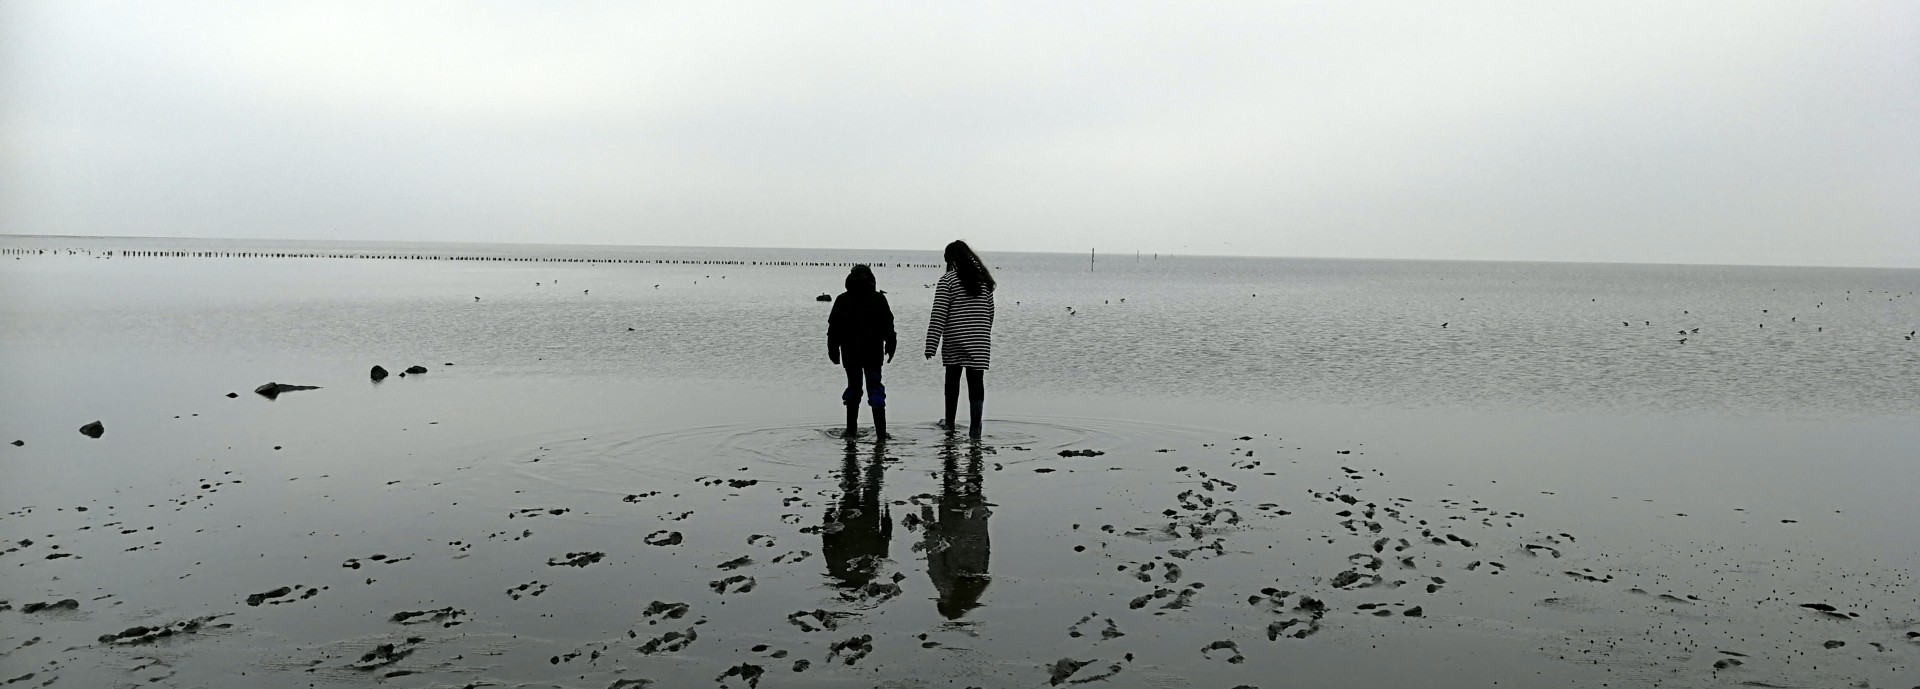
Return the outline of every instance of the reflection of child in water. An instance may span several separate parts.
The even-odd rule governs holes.
[[[928,573],[938,593],[937,609],[947,619],[958,619],[980,604],[980,599],[989,583],[990,541],[988,522],[990,511],[982,492],[982,455],[977,445],[967,449],[967,466],[962,471],[956,449],[950,442],[943,450],[942,490],[932,513],[923,507]]]
[[[829,319],[828,346],[830,360],[844,367],[849,382],[841,398],[847,407],[846,436],[853,437],[857,432],[858,407],[864,381],[866,395],[873,414],[876,439],[885,439],[885,392],[882,380],[883,353],[886,361],[891,361],[897,344],[893,318],[885,293],[877,290],[877,281],[868,265],[860,264],[852,268],[845,281],[846,290],[835,299]]]
[[[822,531],[822,552],[829,574],[841,587],[852,590],[862,590],[873,580],[877,568],[888,556],[892,522],[887,508],[880,499],[884,472],[884,458],[878,446],[863,470],[855,443],[848,442],[841,474],[839,501],[827,508]]]

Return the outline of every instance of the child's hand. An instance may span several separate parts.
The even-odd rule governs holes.
[[[893,353],[888,353],[887,355],[886,362],[890,364],[893,358]]]
[[[834,364],[838,365],[840,362],[840,358],[838,353],[830,353],[829,355],[830,361]]]

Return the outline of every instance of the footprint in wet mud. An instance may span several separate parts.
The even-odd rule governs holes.
[[[825,662],[832,662],[838,657],[847,665],[852,665],[873,651],[872,636],[864,634],[841,641],[834,642],[829,645],[829,651]]]
[[[1109,640],[1125,635],[1118,627],[1114,620],[1109,617],[1104,619],[1105,627],[1100,633],[1102,640]],[[1069,636],[1073,638],[1078,638],[1084,635],[1080,628],[1096,618],[1096,613],[1089,613],[1068,628]]]
[[[1354,570],[1344,570],[1330,579],[1330,584],[1336,588],[1351,590],[1368,588],[1380,585],[1384,582],[1383,578],[1376,574],[1358,572]]]
[[[622,498],[622,502],[633,503],[638,503],[648,498],[660,496],[662,491],[649,491],[644,493],[630,494]]]
[[[524,596],[539,596],[547,590],[549,586],[534,580],[533,582],[525,583],[513,588],[508,589],[506,593],[514,600],[518,600]]]
[[[772,559],[771,562],[777,564],[785,563],[789,564],[804,561],[813,554],[809,551],[803,551],[790,551]]]
[[[725,578],[709,582],[708,586],[716,593],[722,594],[731,593],[746,593],[751,592],[757,583],[753,577],[744,575],[734,575]]]
[[[658,637],[648,640],[635,649],[639,652],[646,655],[677,652],[690,646],[698,637],[694,627],[690,626],[684,630],[676,631],[669,631]]]
[[[837,629],[841,620],[858,616],[857,613],[830,611],[819,609],[808,611],[798,611],[788,615],[787,620],[792,624],[801,628],[802,632],[811,632],[823,630],[831,631]]]
[[[904,574],[896,572],[889,581],[870,581],[863,585],[849,590],[843,590],[839,596],[844,600],[870,608],[886,602],[903,594],[904,590],[898,583],[906,578]]]
[[[1162,587],[1157,587],[1154,591],[1132,599],[1129,603],[1129,609],[1141,609],[1153,601],[1169,598],[1173,599],[1157,607],[1160,611],[1171,610],[1179,610],[1190,606],[1198,591],[1203,585],[1196,583],[1177,591]],[[1165,612],[1156,612],[1156,616]]]
[[[1201,649],[1201,653],[1204,658],[1213,659],[1218,655],[1216,651],[1228,651],[1232,653],[1226,657],[1226,661],[1231,664],[1242,664],[1246,659],[1235,642],[1231,640],[1220,640],[1209,643]]]
[[[1098,660],[1080,661],[1069,658],[1063,658],[1047,666],[1049,684],[1053,686],[1064,684],[1082,684],[1106,680],[1118,675],[1124,668],[1121,662],[1109,663],[1103,671],[1086,670],[1088,667],[1097,665]],[[1132,653],[1125,656],[1126,661],[1132,661]]]
[[[652,533],[643,538],[643,542],[649,545],[660,546],[672,546],[681,544],[683,541],[683,535],[678,531],[660,530]]]
[[[751,534],[747,540],[747,545],[755,545],[763,547],[772,547],[776,544],[776,540],[773,536],[762,534]]]
[[[689,612],[690,608],[689,604],[676,602],[671,603],[657,600],[650,603],[648,607],[642,613],[643,618],[678,619],[682,618]],[[650,619],[648,624],[657,624],[659,619]]]
[[[753,559],[749,556],[744,555],[718,564],[717,567],[722,570],[728,571],[751,565],[754,563]]]
[[[737,677],[751,689],[757,688],[759,680],[764,674],[764,667],[757,665],[742,663],[727,670],[714,679],[725,687],[729,678]],[[796,671],[803,669],[796,664]]]

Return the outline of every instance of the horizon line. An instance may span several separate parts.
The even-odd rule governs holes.
[[[914,249],[895,247],[748,246],[742,245],[598,244],[563,242],[414,240],[410,239],[345,239],[230,237],[194,237],[176,236],[28,234],[0,231],[0,236],[45,239],[117,239],[250,242],[297,242],[397,244],[432,244],[445,245],[468,244],[513,246],[614,247],[640,249],[804,250],[823,251],[921,251],[938,254],[939,249]],[[1676,261],[1627,261],[1505,258],[1420,258],[1414,257],[1180,253],[1137,250],[1142,255],[1150,253],[1191,258],[1237,258],[1348,261],[1457,262],[1462,263],[1524,263],[1598,265],[1646,265],[1724,267],[1827,268],[1877,270],[1920,270],[1920,263],[1905,265],[1750,263],[1707,263]],[[1047,254],[1076,255],[1080,252],[1060,251],[998,250],[981,253]],[[1090,247],[1090,252],[1097,256],[1099,247]]]

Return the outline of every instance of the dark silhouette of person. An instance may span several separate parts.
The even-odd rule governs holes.
[[[954,427],[961,372],[966,374],[969,397],[970,419],[969,436],[977,440],[982,434],[982,416],[985,393],[984,373],[989,367],[991,355],[991,334],[995,312],[993,293],[997,284],[983,262],[964,241],[955,240],[944,249],[947,271],[938,282],[926,337],[925,356],[930,359],[940,349],[945,370],[945,414],[942,427],[951,432]]]
[[[861,397],[863,378],[869,404],[872,410],[876,441],[885,439],[885,391],[882,379],[882,364],[892,360],[897,344],[893,315],[884,292],[878,290],[875,276],[866,264],[856,264],[850,271],[845,281],[846,291],[835,298],[829,319],[828,349],[830,361],[844,366],[848,383],[841,399],[846,406],[846,438],[857,436],[858,405]]]
[[[852,591],[864,589],[873,579],[880,563],[887,559],[892,525],[889,511],[881,499],[884,471],[884,445],[875,445],[870,458],[862,468],[859,448],[848,438],[840,477],[840,495],[836,503],[827,507],[822,528],[822,552],[829,575],[839,587]]]
[[[924,549],[927,553],[927,570],[938,595],[936,607],[947,619],[958,619],[980,605],[980,599],[990,582],[989,571],[991,545],[988,524],[990,510],[983,496],[982,479],[983,453],[977,444],[969,444],[964,456],[952,440],[942,446],[942,489],[935,506],[923,507]]]

